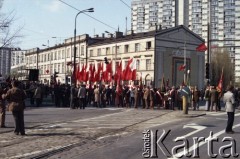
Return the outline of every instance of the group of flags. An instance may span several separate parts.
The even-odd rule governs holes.
[[[119,81],[123,81],[136,80],[136,60],[132,58],[127,62],[126,68],[125,66],[124,70],[122,66],[122,60],[120,63],[116,63],[116,69],[114,74],[113,71],[113,65],[112,61],[105,65],[101,62],[99,64],[98,62],[95,68],[95,64],[91,64],[87,65],[82,64],[81,70],[79,64],[77,67],[74,76],[77,81],[82,82],[100,82],[98,81],[110,82],[114,80],[115,82]]]

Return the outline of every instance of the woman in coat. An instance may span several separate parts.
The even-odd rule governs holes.
[[[223,101],[225,104],[226,111],[228,116],[228,120],[226,129],[226,133],[232,134],[235,132],[232,130],[233,122],[234,124],[234,119],[235,105],[234,107],[235,101],[233,91],[233,85],[232,87],[231,85],[227,87],[227,91],[225,94],[224,92]]]
[[[100,95],[99,88],[97,85],[94,90],[94,103],[95,107],[99,107],[100,105]]]

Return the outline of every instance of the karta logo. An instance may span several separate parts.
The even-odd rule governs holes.
[[[238,158],[239,154],[236,152],[237,144],[235,140],[231,137],[225,137],[221,140],[216,137],[213,133],[214,132],[210,131],[209,137],[205,138],[206,137],[194,137],[190,139],[190,140],[185,137],[178,137],[174,140],[170,139],[167,140],[170,134],[171,130],[165,131],[164,129],[161,135],[159,135],[158,130],[152,131],[154,130],[145,130],[143,133],[143,142],[144,140],[143,151],[142,156],[145,158],[158,158],[158,151],[159,151],[165,156],[168,158],[180,158],[184,157],[193,158],[200,158],[199,151],[199,149],[202,145],[207,144],[207,153],[210,158],[218,158],[219,155],[223,158],[227,158],[231,157]],[[174,142],[169,145],[174,145],[171,149],[166,146],[164,141],[170,142]],[[216,151],[216,145],[216,141],[217,143],[221,142],[221,147],[218,147],[218,153],[214,152],[215,149]],[[188,144],[193,142],[193,145]]]

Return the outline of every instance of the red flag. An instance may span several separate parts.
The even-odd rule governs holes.
[[[136,61],[134,58],[133,61],[130,65],[130,71],[128,73],[128,79],[131,80],[136,80]]]
[[[120,62],[117,69],[117,73],[118,79],[116,80],[121,80],[122,78],[122,61],[120,61]]]
[[[110,73],[112,72],[112,60],[110,63],[106,65],[106,71]]]
[[[86,63],[84,68],[83,72],[84,70],[83,75],[83,81],[86,82],[87,82],[88,78],[87,75],[88,77],[88,71],[85,70],[87,70],[87,66]]]
[[[207,50],[207,45],[206,47],[205,43],[203,43],[199,45],[196,49],[196,51],[203,52]]]
[[[131,73],[131,70],[130,65],[133,61],[133,58],[131,58],[128,62],[126,68],[125,69],[124,76],[125,80],[130,80],[129,77]]]
[[[89,72],[88,70],[85,74],[85,80],[83,81],[87,82],[89,79]]]
[[[95,65],[93,63],[92,71],[90,73],[90,80],[91,82],[95,82],[94,73],[95,75]]]
[[[178,69],[179,71],[183,71],[185,69],[185,65],[183,64],[184,65],[180,65]]]
[[[223,69],[222,67],[222,71],[220,79],[218,84],[217,89],[218,92],[222,92],[223,86]]]

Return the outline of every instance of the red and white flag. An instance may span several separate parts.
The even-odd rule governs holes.
[[[131,70],[130,65],[133,61],[133,58],[131,58],[128,62],[125,69],[124,74],[124,78],[123,76],[124,80],[130,80],[129,77],[131,73]]]
[[[131,80],[136,80],[136,61],[134,58],[132,62],[130,65],[130,67],[131,71],[129,72],[128,79]]]
[[[185,69],[185,65],[183,64],[184,65],[180,65],[178,69],[179,71],[183,71]]]
[[[196,51],[203,52],[205,52],[207,49],[207,45],[206,47],[205,43],[203,43],[199,45],[196,49]]]

